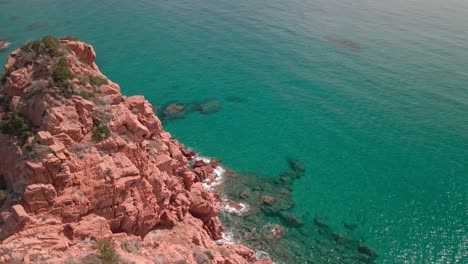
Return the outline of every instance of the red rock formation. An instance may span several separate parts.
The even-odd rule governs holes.
[[[162,127],[150,104],[141,96],[126,97],[121,94],[119,86],[106,78],[99,70],[94,61],[96,54],[91,46],[81,42],[61,40],[60,49],[73,75],[70,81],[72,94],[65,95],[65,91],[52,81],[52,72],[58,59],[40,54],[33,61],[27,56],[29,51],[19,50],[12,53],[8,59],[0,88],[1,101],[6,107],[0,111],[0,117],[7,123],[10,110],[19,112],[30,125],[33,133],[22,147],[15,136],[0,134],[0,176],[7,181],[7,195],[0,210],[0,262],[8,262],[14,259],[32,262],[62,263],[66,259],[83,257],[93,252],[91,241],[106,238],[112,239],[123,258],[138,263],[173,263],[184,260],[188,263],[194,263],[206,257],[209,263],[269,263],[269,260],[258,261],[251,250],[241,245],[217,244],[215,240],[220,239],[223,228],[217,216],[220,210],[216,196],[203,188],[200,181],[208,177],[213,177],[213,168],[198,166],[195,173],[190,170],[188,162],[195,154],[173,139]],[[92,85],[88,80],[96,75],[105,80],[104,84]],[[129,242],[139,245],[138,250],[124,250]],[[99,126],[109,128],[110,136],[98,131]],[[101,133],[102,141],[93,140],[94,133]]]
[[[10,44],[10,43],[2,41],[0,41],[0,50],[7,48]]]

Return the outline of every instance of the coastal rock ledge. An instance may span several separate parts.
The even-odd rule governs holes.
[[[222,238],[223,228],[217,216],[220,210],[219,197],[203,188],[200,178],[195,175],[188,163],[196,154],[186,149],[167,132],[163,128],[151,105],[141,96],[126,97],[121,94],[119,85],[106,78],[95,63],[96,54],[91,46],[72,38],[57,39],[47,36],[40,40],[30,42],[9,55],[0,85],[0,263],[197,263],[272,263],[269,259],[257,260],[253,251],[242,245],[216,242]]]

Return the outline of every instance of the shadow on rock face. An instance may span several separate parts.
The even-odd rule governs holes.
[[[229,199],[249,206],[249,211],[241,214],[234,214],[224,210],[220,216],[223,223],[232,233],[235,239],[248,245],[255,250],[267,252],[276,263],[374,263],[377,258],[377,252],[362,242],[351,238],[348,234],[335,231],[326,221],[306,214],[301,215],[292,211],[294,204],[291,194],[294,181],[305,176],[306,169],[303,163],[295,159],[287,158],[289,168],[275,177],[262,176],[250,174],[246,175],[238,174],[231,171],[225,174],[222,192]]]

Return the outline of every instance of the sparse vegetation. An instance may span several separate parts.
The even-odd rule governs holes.
[[[83,158],[86,151],[90,149],[91,145],[89,144],[74,144],[70,147],[70,151],[76,155],[77,157],[82,158]]]
[[[93,86],[98,86],[98,87],[105,84],[108,84],[108,80],[100,76],[93,76],[89,77],[89,83]]]
[[[11,135],[17,137],[17,141],[20,146],[22,146],[26,143],[28,138],[32,135],[31,129],[29,125],[19,112],[15,111],[9,113],[9,119],[0,121],[0,132]]]
[[[13,202],[18,203],[22,200],[22,198],[21,194],[17,193],[13,193],[12,196],[12,198]]]
[[[56,65],[52,75],[53,80],[56,86],[62,89],[63,95],[67,98],[71,98],[72,96],[77,94],[74,90],[72,85],[69,80],[74,77],[73,76],[70,70],[69,70],[67,61],[65,57],[61,57]]]
[[[32,152],[34,148],[37,143],[37,140],[34,138],[31,142],[31,143],[25,145],[25,149],[28,153]]]
[[[38,144],[34,141],[33,140],[34,144],[29,144],[25,147],[29,148],[27,150],[29,153],[29,158],[34,161],[39,161],[43,159],[47,154],[51,153],[51,148],[50,150],[49,146]],[[28,147],[31,146],[30,148]]]
[[[80,91],[73,94],[83,97],[83,99],[90,100],[95,97],[96,94],[99,94],[99,92],[95,91],[91,92],[85,91]]]
[[[87,85],[89,82],[89,77],[86,75],[80,75],[77,77],[81,84],[82,85]]]
[[[111,176],[112,174],[112,169],[108,168],[106,170],[106,175]]]
[[[108,138],[111,135],[110,130],[107,124],[111,119],[111,116],[101,112],[94,111],[92,114],[97,120],[95,123],[96,128],[92,136],[92,140],[96,142],[99,142],[103,140]]]
[[[110,264],[123,263],[123,262],[120,256],[117,252],[112,241],[109,239],[102,239],[102,240],[95,241],[97,242],[92,246],[98,251],[99,257],[103,264]]]
[[[26,52],[30,51],[34,51],[36,55],[42,54],[47,55],[51,57],[57,57],[61,55],[60,48],[60,44],[59,40],[52,36],[48,35],[41,38],[43,39],[27,42],[21,49],[21,51]]]
[[[49,81],[45,80],[39,80],[35,81],[32,81],[30,91],[29,93],[24,95],[24,97],[28,99],[34,96],[34,95],[38,94],[47,89],[49,85]]]
[[[76,263],[77,264],[100,264],[104,262],[99,258],[99,257],[94,254],[90,254],[80,259],[82,260]]]
[[[107,125],[108,124],[101,122],[103,121],[100,121],[96,124],[96,128],[92,136],[92,140],[96,142],[99,142],[103,140],[108,138],[110,135],[110,130]]]
[[[69,69],[68,66],[67,60],[63,57],[61,57],[58,62],[55,68],[52,76],[55,83],[59,83],[57,84],[63,83],[67,81],[71,78],[72,78],[72,74]]]
[[[142,246],[140,242],[136,241],[132,241],[126,239],[121,242],[122,249],[130,253],[134,253],[138,251],[139,251]]]
[[[193,255],[197,264],[205,264],[210,263],[210,258],[206,253],[199,250],[195,250],[193,253]]]

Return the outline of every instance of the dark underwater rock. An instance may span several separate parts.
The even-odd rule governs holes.
[[[278,263],[366,263],[370,264],[375,263],[375,258],[357,251],[362,242],[354,239],[346,234],[340,233],[329,226],[326,220],[315,218],[305,213],[301,216],[291,213],[291,208],[295,205],[291,195],[294,181],[305,174],[306,169],[300,160],[288,159],[289,168],[275,177],[255,174],[237,174],[233,176],[225,175],[222,195],[232,200],[240,199],[249,206],[249,210],[246,214],[240,215],[224,212],[220,214],[221,220],[234,237],[258,251],[268,252],[269,256]]]
[[[281,213],[292,208],[294,206],[294,202],[290,199],[284,198],[286,197],[282,197],[280,198],[275,198],[275,202],[270,204],[264,203],[261,204],[260,207],[264,214],[271,216],[280,216]]]
[[[332,239],[337,243],[342,244],[348,242],[350,239],[348,235],[341,233],[335,233],[332,235]]]
[[[247,188],[243,189],[239,194],[239,198],[244,199],[246,199],[250,197],[251,193],[251,191]]]
[[[372,258],[376,258],[378,257],[378,253],[373,249],[366,245],[360,245],[358,248],[359,253],[365,254],[366,255]]]
[[[305,166],[301,161],[294,159],[290,159],[288,160],[289,164],[290,168],[291,168],[292,172],[294,172],[296,178],[298,178],[302,177],[305,173]]]
[[[186,108],[183,104],[175,103],[171,103],[164,109],[163,114],[163,118],[171,120],[172,119],[180,119],[185,117],[186,113]]]
[[[197,111],[203,114],[211,114],[219,111],[222,107],[222,105],[220,101],[216,99],[210,99],[203,101],[203,102],[196,105],[195,108]]]
[[[357,224],[345,222],[343,222],[344,229],[345,227],[348,230],[352,231],[357,228]]]
[[[352,52],[357,53],[361,51],[361,48],[359,44],[353,41],[347,39],[330,36],[326,36],[325,39],[331,43],[332,43],[345,49]]]
[[[272,196],[267,195],[263,195],[262,194],[261,199],[262,204],[269,205],[274,205],[272,204],[276,203],[276,198]]]
[[[283,212],[279,215],[281,220],[283,220],[286,225],[289,226],[297,228],[303,226],[304,224],[303,220],[302,219],[299,215],[292,213]]]
[[[325,223],[326,222],[316,217],[315,216],[313,222],[318,228],[323,230],[327,230],[327,231],[331,229],[329,225]]]
[[[33,31],[43,28],[47,27],[47,23],[37,22],[36,22],[29,24],[27,27],[27,28],[29,31]]]
[[[229,96],[225,99],[229,102],[234,103],[240,103],[245,101],[245,99],[241,97],[235,96]]]
[[[12,16],[11,16],[8,18],[12,21],[18,21],[22,18],[20,16],[14,15]]]

